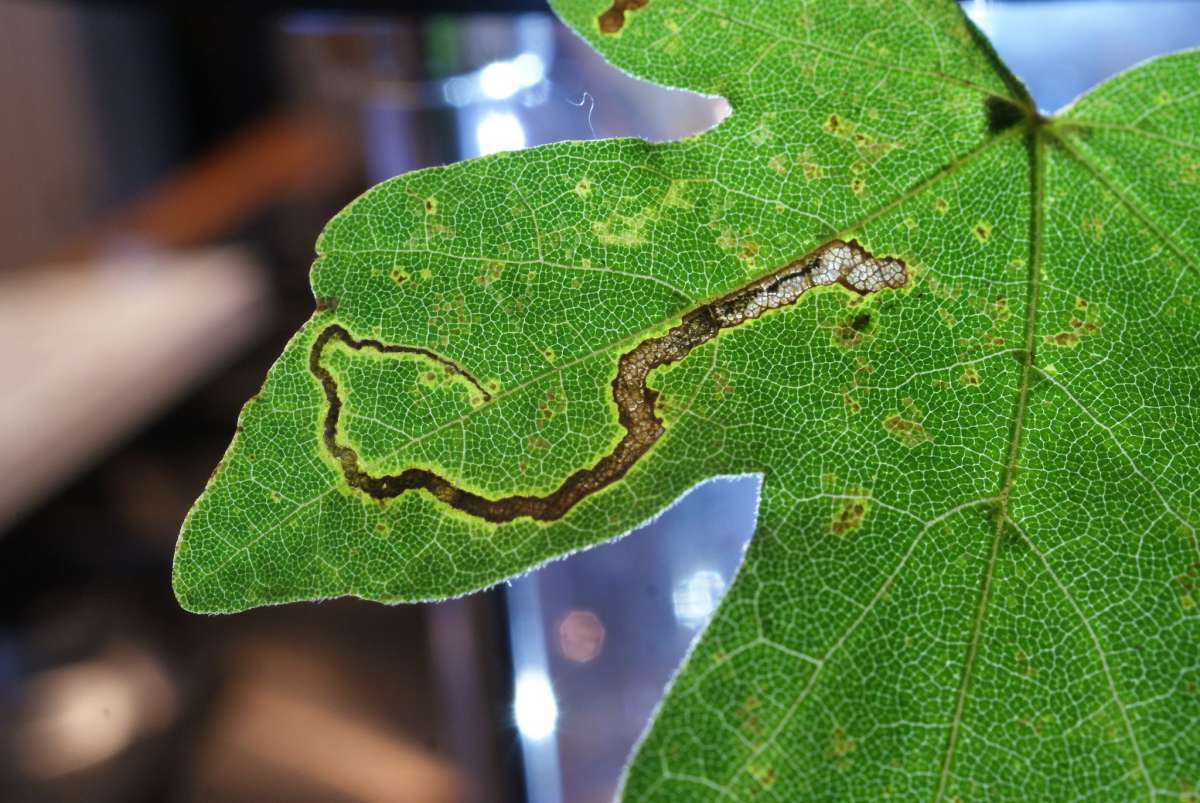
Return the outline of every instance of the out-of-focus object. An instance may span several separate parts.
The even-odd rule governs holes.
[[[245,250],[222,248],[192,253],[138,255],[91,265],[86,270],[50,268],[11,274],[0,280],[0,364],[5,367],[5,388],[0,397],[0,478],[0,529],[88,463],[247,342],[263,322],[268,291],[260,268]]]
[[[265,763],[284,770],[297,784],[319,786],[342,800],[369,803],[452,803],[459,800],[459,779],[451,767],[400,734],[359,717],[343,714],[332,707],[262,685],[254,685],[236,690],[230,710],[237,713],[231,723],[217,723],[228,749],[227,755],[239,761]],[[236,765],[225,769],[236,771]]]
[[[101,146],[94,134],[96,127],[83,60],[80,56],[80,33],[74,11],[56,4],[25,2],[0,3],[0,107],[7,111],[0,118],[0,172],[4,177],[4,192],[0,194],[0,235],[4,241],[0,270],[16,267],[44,255],[48,246],[83,229],[102,196],[107,177]]]
[[[311,645],[296,646],[293,639],[267,637],[241,643],[230,666],[230,682],[212,706],[214,715],[192,757],[197,782],[179,803],[219,800],[263,800],[263,788],[272,789],[270,799],[293,801],[336,801],[347,803],[461,803],[466,777],[404,729],[378,700],[392,693],[388,687],[414,681],[395,663],[375,676],[375,682],[360,685],[363,676],[347,675],[341,670],[342,648]]]
[[[313,114],[283,114],[260,121],[235,134],[211,153],[159,183],[126,208],[104,221],[100,226],[58,253],[60,258],[71,261],[86,258],[130,242],[151,243],[158,248],[185,248],[210,243],[229,236],[271,206],[332,191],[358,169],[359,152],[353,141],[326,118]]]
[[[178,703],[176,690],[161,664],[137,648],[126,646],[90,660],[43,672],[32,681],[26,693],[25,717],[15,725],[17,764],[28,778],[47,780],[89,769],[112,758],[141,738],[167,728],[174,719]]]
[[[563,657],[575,663],[586,663],[596,659],[601,653],[606,632],[602,620],[594,613],[587,610],[571,610],[560,618],[558,625],[558,648]]]

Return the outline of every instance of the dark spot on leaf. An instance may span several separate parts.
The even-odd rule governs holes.
[[[318,312],[322,312],[327,311],[332,312],[336,312],[338,302],[336,297],[329,296],[329,297],[316,297],[315,310]]]
[[[862,342],[863,334],[869,327],[871,320],[869,313],[860,313],[854,317],[836,326],[833,331],[835,345],[848,349],[855,348]]]
[[[1008,99],[997,96],[990,96],[985,99],[984,103],[987,116],[987,127],[989,132],[994,134],[1006,130],[1026,118],[1026,109]]]
[[[598,19],[599,28],[602,33],[611,34],[620,31],[626,22],[625,13],[629,11],[634,11],[645,7],[650,0],[613,0],[612,6],[600,15]]]

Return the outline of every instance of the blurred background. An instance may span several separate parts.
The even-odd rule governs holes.
[[[731,581],[754,525],[756,478],[708,482],[638,533],[480,595],[439,605],[390,607],[350,600],[269,608],[224,618],[182,613],[170,593],[169,565],[179,524],[230,440],[238,411],[313,305],[306,280],[313,244],[324,222],[367,186],[406,170],[559,140],[617,136],[671,139],[711,128],[729,111],[723,101],[647,86],[607,66],[536,0],[301,4],[171,11],[140,3],[2,2],[0,9],[0,367],[0,788],[2,801],[606,801],[666,682]],[[1181,2],[974,2],[965,7],[1048,112],[1106,77],[1154,54],[1200,45],[1200,4]]]

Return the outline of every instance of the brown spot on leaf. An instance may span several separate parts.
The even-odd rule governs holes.
[[[986,243],[990,237],[991,227],[988,223],[980,221],[982,222],[977,223],[972,230],[975,237],[982,243]]]
[[[753,267],[754,259],[758,252],[759,246],[753,240],[747,240],[742,242],[739,249],[738,258],[748,267]]]
[[[799,158],[799,163],[806,181],[811,182],[825,178],[825,170],[823,166],[817,162],[806,152]]]
[[[1006,321],[1010,316],[1010,311],[1006,297],[1000,294],[995,300],[991,306],[990,315],[993,320],[1000,322]]]
[[[914,448],[925,443],[931,442],[932,438],[922,424],[905,418],[899,414],[895,414],[884,420],[883,425],[886,431],[908,448]]]
[[[1098,331],[1100,325],[1093,320],[1089,320],[1089,314],[1094,317],[1095,311],[1089,309],[1088,303],[1082,299],[1077,299],[1076,305],[1079,315],[1072,317],[1062,331],[1044,338],[1045,344],[1066,348],[1076,348],[1084,338],[1093,335]]]
[[[649,0],[613,0],[612,5],[598,17],[598,23],[601,33],[612,34],[621,30],[627,21],[625,15],[627,11],[634,11],[642,8],[647,5]]]
[[[479,286],[486,287],[491,285],[502,277],[505,267],[504,263],[496,261],[489,261],[484,263],[475,281]]]
[[[835,345],[849,349],[857,347],[863,340],[864,334],[870,325],[871,319],[868,313],[863,312],[840,324],[833,329],[833,336]]]
[[[845,500],[837,510],[835,510],[831,526],[831,531],[835,536],[842,537],[859,527],[866,516],[868,506],[866,498],[857,498],[849,500]]]
[[[765,788],[772,786],[775,780],[777,772],[775,766],[752,766],[750,769],[751,774],[759,784]]]
[[[962,377],[962,384],[970,386],[978,386],[980,383],[980,378],[976,370],[972,366],[967,366],[964,370]]]

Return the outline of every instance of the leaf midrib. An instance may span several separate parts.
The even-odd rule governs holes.
[[[1076,121],[1036,117],[1024,126],[1029,132],[1031,167],[1031,227],[1028,287],[1022,369],[1009,444],[1009,451],[993,516],[994,526],[989,557],[982,576],[979,598],[947,740],[935,801],[944,799],[955,757],[957,745],[990,599],[1000,544],[1005,527],[1013,527],[1028,540],[1009,512],[1009,503],[1019,462],[1024,422],[1033,375],[1038,369],[1034,364],[1039,289],[1041,281],[1042,245],[1045,216],[1045,148],[1049,140],[1084,168],[1090,176],[1110,193],[1194,272],[1200,273],[1200,267],[1149,214],[1063,134],[1074,128],[1109,128],[1180,144],[1168,137],[1159,137],[1136,127],[1094,124]],[[1138,769],[1147,786],[1152,799],[1156,789],[1146,769],[1140,746],[1097,638],[1088,624],[1089,634],[1097,646],[1112,695],[1120,710]],[[1054,578],[1082,618],[1083,614],[1065,586]]]
[[[1030,245],[1028,287],[1021,370],[1007,457],[993,511],[993,533],[988,560],[981,581],[979,598],[968,644],[943,758],[935,800],[940,801],[944,799],[956,753],[958,741],[993,585],[1000,544],[1009,517],[1009,502],[1019,457],[1031,381],[1034,369],[1034,344],[1036,333],[1042,257],[1042,235],[1044,223],[1044,153],[1047,122],[1039,117],[1017,127],[1026,132],[1029,140],[1030,170]]]

